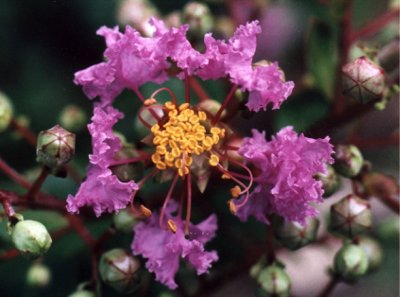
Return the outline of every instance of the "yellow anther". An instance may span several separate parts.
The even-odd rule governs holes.
[[[155,163],[155,164],[161,161],[161,157],[158,153],[154,153],[151,157],[153,163]]]
[[[179,108],[180,111],[186,110],[190,106],[189,103],[184,103],[180,105]]]
[[[152,213],[151,210],[146,207],[145,207],[142,203],[139,207],[141,213],[146,217],[150,217]]]
[[[172,153],[168,152],[165,154],[165,160],[169,162],[172,162],[177,156]]]
[[[160,161],[157,163],[155,163],[155,164],[157,168],[157,169],[161,170],[165,170],[166,168],[166,164],[164,162]]]
[[[227,203],[230,211],[232,214],[236,214],[237,210],[236,206],[232,200],[229,200]]]
[[[150,99],[146,99],[144,102],[144,105],[147,106],[153,105],[153,104],[157,103],[156,99],[152,98],[148,98]]]
[[[191,115],[189,119],[190,123],[194,124],[198,123],[200,119],[199,118],[199,117],[195,115]]]
[[[210,130],[211,134],[216,135],[220,134],[221,130],[221,129],[214,127],[213,126]]]
[[[204,137],[206,138],[202,141],[205,147],[209,148],[210,147],[213,145],[213,139],[211,137],[207,136],[208,137]]]
[[[232,197],[234,198],[238,198],[241,192],[241,191],[240,187],[236,185],[235,187],[231,188],[230,192]]]
[[[214,144],[217,144],[218,143],[220,138],[219,137],[219,136],[214,134],[212,137]]]
[[[154,134],[160,130],[160,126],[157,124],[153,125],[151,128],[151,132]]]
[[[178,111],[175,109],[174,109],[170,111],[169,112],[168,114],[170,118],[173,118],[177,116],[178,115]]]
[[[176,159],[174,163],[174,165],[177,169],[178,168],[182,167],[182,160],[180,159]]]
[[[157,146],[156,150],[157,154],[162,155],[164,155],[166,152],[166,147],[164,146],[158,145],[160,146]]]
[[[188,119],[187,115],[186,115],[183,113],[182,113],[178,115],[177,118],[178,120],[182,122],[186,122]]]
[[[171,154],[175,157],[179,157],[181,154],[181,150],[177,148],[173,148],[171,152]]]
[[[209,160],[209,164],[212,166],[217,166],[219,162],[219,157],[217,155],[213,154],[212,154]]]
[[[187,167],[182,167],[178,169],[178,173],[181,177],[182,176],[189,174],[189,168]]]
[[[222,174],[221,178],[224,179],[231,179],[231,176],[225,173],[223,174]]]
[[[199,118],[201,121],[205,121],[207,118],[207,116],[205,112],[201,111],[199,111],[198,114]]]
[[[170,231],[174,233],[176,233],[177,229],[176,223],[171,219],[168,219],[167,224],[167,226]]]
[[[160,143],[162,139],[160,136],[155,136],[153,140],[153,144],[157,145],[160,144]]]
[[[176,109],[176,105],[169,101],[168,101],[164,104],[167,109],[172,110]]]

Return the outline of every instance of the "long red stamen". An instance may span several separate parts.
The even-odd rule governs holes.
[[[148,122],[142,117],[142,113],[146,110],[148,110],[156,120],[158,123],[161,119],[157,114],[154,109],[155,108],[164,109],[164,106],[160,105],[153,105],[151,106],[145,106],[139,109],[138,113],[137,115],[140,122],[149,129],[151,129],[152,126],[153,125]]]
[[[188,174],[187,179],[187,189],[188,193],[187,198],[187,209],[186,214],[185,231],[185,235],[189,235],[189,229],[191,213],[192,195],[191,176],[192,175]]]
[[[185,69],[185,101],[186,103],[190,103],[190,77]]]
[[[112,167],[116,166],[129,164],[138,162],[149,159],[151,155],[146,153],[147,154],[143,154],[142,156],[125,159],[115,161],[108,167]]]
[[[212,121],[212,125],[214,125],[219,121],[223,111],[224,111],[227,106],[229,102],[233,97],[234,94],[238,87],[237,85],[233,85],[231,89],[226,97],[223,102],[223,103],[218,111]]]
[[[163,219],[165,215],[166,208],[171,197],[173,191],[178,180],[179,176],[179,174],[177,173],[174,178],[171,185],[166,197],[164,201],[160,216],[159,222],[160,228],[163,228]]]
[[[178,106],[177,99],[175,95],[172,91],[172,90],[166,87],[164,87],[159,89],[154,92],[153,93],[150,97],[150,98],[154,98],[157,94],[163,91],[167,91],[169,94],[175,105]]]
[[[139,189],[147,180],[156,174],[159,170],[156,168],[154,168],[151,172],[144,176],[137,184]],[[131,202],[130,200],[131,209],[135,214],[140,213],[140,211],[136,210],[134,203],[134,201],[136,194],[138,191],[139,190],[134,190],[131,195]]]

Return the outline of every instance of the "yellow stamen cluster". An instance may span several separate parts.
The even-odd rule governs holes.
[[[155,151],[151,158],[153,162],[159,170],[164,170],[168,168],[177,169],[180,176],[183,176],[189,173],[189,169],[193,161],[192,154],[196,155],[200,155],[205,152],[210,151],[209,164],[216,167],[219,162],[219,157],[211,152],[212,148],[225,136],[225,129],[214,127],[207,129],[207,116],[205,112],[201,111],[197,112],[189,108],[189,103],[184,103],[178,107],[171,102],[166,102],[165,106],[168,112],[168,121],[160,127],[159,123],[152,126],[151,131],[154,135],[153,142],[155,146]]]

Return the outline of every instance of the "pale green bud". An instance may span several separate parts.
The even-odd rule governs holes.
[[[51,273],[48,267],[42,264],[38,263],[32,265],[29,269],[27,273],[27,282],[30,286],[35,287],[46,287],[49,283],[51,279]]]
[[[335,256],[334,261],[334,272],[343,279],[350,281],[355,279],[363,275],[367,272],[368,266],[368,257],[364,249],[358,245],[352,244],[345,244],[338,252]]]
[[[0,133],[4,131],[8,126],[13,116],[13,108],[11,103],[7,96],[1,92],[0,93]]]

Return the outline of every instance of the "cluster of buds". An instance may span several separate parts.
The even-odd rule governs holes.
[[[259,290],[257,290],[257,297],[286,297],[290,296],[291,281],[282,264],[275,262],[265,267],[263,263],[265,259],[263,259],[253,267],[250,272],[251,276],[256,279],[259,286]]]

